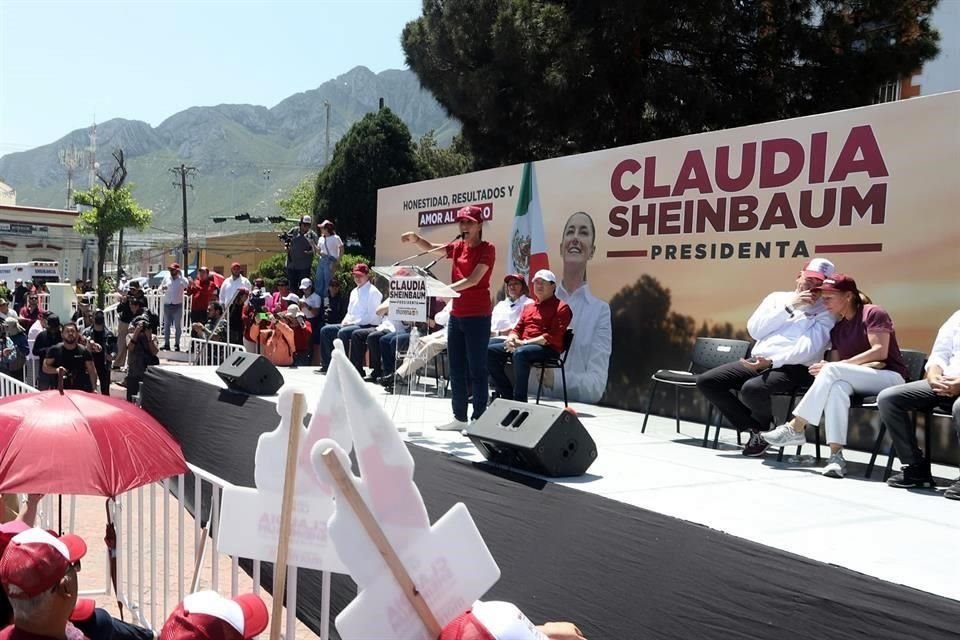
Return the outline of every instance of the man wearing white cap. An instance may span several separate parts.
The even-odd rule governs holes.
[[[478,602],[470,610],[462,614],[444,626],[438,640],[586,640],[579,628],[571,622],[549,622],[536,626],[512,603],[498,601]]]
[[[756,342],[751,351],[751,358],[716,367],[698,376],[697,386],[704,395],[736,428],[751,432],[751,438],[742,452],[744,456],[762,456],[769,445],[760,433],[770,429],[773,421],[772,395],[792,392],[811,385],[814,377],[807,371],[810,365],[821,360],[830,343],[830,333],[836,320],[820,300],[818,287],[836,271],[833,263],[826,259],[815,258],[808,261],[798,273],[793,291],[773,292],[766,297],[747,322],[747,331]]]
[[[533,283],[536,302],[525,306],[516,325],[503,342],[491,341],[488,350],[488,370],[498,393],[504,399],[526,402],[531,363],[540,362],[559,355],[563,349],[564,336],[572,318],[572,312],[567,304],[556,297],[557,280],[553,272],[542,268],[534,274]],[[505,371],[508,360],[512,360],[514,379],[512,385]]]
[[[228,599],[213,591],[200,591],[188,595],[180,605],[173,611],[164,624],[159,635],[159,640],[248,640],[257,636],[265,630],[269,621],[267,607],[258,595],[251,593]]]
[[[287,255],[286,262],[286,275],[289,283],[294,284],[310,276],[314,253],[318,239],[316,234],[311,228],[313,219],[308,215],[303,215],[300,220],[298,227],[291,229],[284,237]]]

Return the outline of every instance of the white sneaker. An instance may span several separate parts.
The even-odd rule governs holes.
[[[842,478],[845,476],[847,464],[843,456],[842,451],[838,451],[838,452],[831,454],[827,465],[823,468],[822,473],[825,477]]]
[[[446,424],[435,427],[437,431],[458,431],[458,432],[466,430],[468,428],[468,424],[466,421],[462,421],[455,419],[450,422]]]
[[[770,445],[774,447],[784,447],[793,445],[800,446],[806,444],[806,438],[804,433],[796,431],[789,423],[785,423],[768,432],[763,434],[763,438]]]

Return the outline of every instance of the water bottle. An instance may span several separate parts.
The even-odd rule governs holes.
[[[417,343],[420,337],[418,330],[416,326],[411,328],[409,335],[409,342],[407,350],[408,353],[414,353],[416,349]]]

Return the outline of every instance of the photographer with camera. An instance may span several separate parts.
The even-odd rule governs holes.
[[[159,327],[159,318],[146,309],[146,301],[141,298],[131,298],[130,304],[135,316],[131,323],[128,348],[128,372],[126,380],[127,400],[132,402],[138,392],[148,366],[160,363],[157,355],[159,350],[156,340],[156,333]]]
[[[113,370],[118,370],[125,366],[126,361],[129,326],[136,314],[131,309],[130,300],[142,296],[139,282],[135,280],[130,282],[125,290],[121,290],[121,296],[117,308],[118,321],[117,340],[117,355],[112,367]]]
[[[3,363],[0,367],[1,372],[20,381],[24,381],[24,369],[30,350],[27,336],[16,318],[7,317],[2,319],[0,326],[0,334],[4,339]],[[13,346],[14,351],[8,354],[7,351],[9,347],[8,342]]]
[[[317,252],[318,238],[315,232],[311,228],[313,219],[308,215],[303,215],[298,226],[278,236],[285,246],[287,254],[286,265],[286,275],[289,283],[298,283],[301,279],[309,277],[315,252]]]

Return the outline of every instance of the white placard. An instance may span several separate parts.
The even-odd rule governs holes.
[[[414,462],[392,422],[379,403],[375,402],[358,374],[342,351],[336,350],[330,368],[337,371],[352,433],[360,477],[348,474],[441,627],[470,607],[499,579],[500,571],[464,505],[457,504],[431,527],[421,495],[413,480]],[[346,469],[350,469],[350,460],[340,445],[332,440],[320,440],[314,445],[310,455],[318,480],[337,494],[334,514],[329,523],[328,534],[359,588],[359,595],[337,616],[336,625],[343,640],[368,640],[372,638],[389,638],[393,640],[435,640],[423,624],[391,573],[385,561],[333,481],[322,459],[324,450],[332,449]]]
[[[395,276],[389,282],[389,313],[391,317],[404,322],[425,322],[427,318],[427,284],[425,278],[418,276]]]

